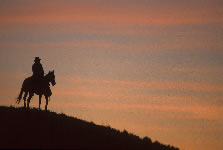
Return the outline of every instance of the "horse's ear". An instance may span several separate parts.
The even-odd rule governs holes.
[[[52,72],[54,73],[54,69]]]

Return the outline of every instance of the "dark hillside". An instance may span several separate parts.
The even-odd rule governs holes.
[[[36,109],[32,109],[28,110],[22,108],[6,107],[0,107],[0,148],[66,148],[81,149],[85,148],[96,149],[132,149],[165,150],[178,150],[180,149],[171,146],[167,146],[159,143],[160,142],[152,142],[148,137],[142,139],[135,135],[130,134],[126,131],[121,132],[118,130],[108,127],[97,125],[75,118],[67,116],[63,114],[57,114],[54,112],[44,111],[40,111]]]

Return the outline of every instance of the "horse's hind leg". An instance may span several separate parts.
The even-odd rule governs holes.
[[[27,100],[27,108],[29,108],[30,101],[31,99],[34,95],[34,93],[29,93],[29,96]]]
[[[24,108],[26,108],[26,100],[28,93],[26,90],[23,98],[24,102]]]
[[[40,108],[41,105],[41,101],[42,95],[39,95],[39,110],[41,110],[41,106]]]

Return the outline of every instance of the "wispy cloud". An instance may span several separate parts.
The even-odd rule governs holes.
[[[122,111],[133,112],[138,112],[145,113],[149,112],[151,113],[153,112],[166,113],[166,115],[162,117],[170,119],[173,118],[178,119],[183,117],[185,119],[195,119],[214,120],[219,120],[223,121],[223,118],[218,116],[218,113],[222,113],[223,111],[223,107],[219,106],[209,106],[189,105],[188,106],[182,105],[169,105],[149,104],[148,105],[142,104],[131,104],[119,102],[120,103],[109,102],[105,103],[91,102],[77,102],[73,103],[69,102],[65,103],[61,102],[57,104],[57,102],[51,105],[57,106],[70,107],[76,108],[74,107],[89,109],[101,110],[105,110],[109,111],[110,110],[124,112]],[[163,118],[160,116],[156,116],[156,118],[159,117]]]
[[[194,91],[204,91],[208,92],[223,91],[223,85],[219,85],[207,83],[194,82],[176,81],[134,81],[116,80],[112,80],[94,79],[81,78],[77,78],[61,77],[65,80],[69,80],[71,82],[79,82],[85,83],[99,85],[97,84],[105,85],[105,84],[114,86],[119,87],[133,87],[153,89],[172,89],[176,90],[180,89]]]
[[[207,7],[202,7],[198,5],[193,5],[196,7],[190,7],[190,9],[186,9],[180,5],[174,5],[170,8],[165,5],[158,5],[154,3],[144,4],[134,6],[135,2],[131,3],[127,3],[113,2],[109,4],[116,7],[109,7],[102,2],[97,5],[92,3],[87,3],[85,4],[77,2],[75,3],[66,3],[56,2],[52,3],[46,2],[35,3],[33,2],[29,2],[26,7],[21,7],[13,8],[13,11],[7,10],[2,10],[3,15],[1,15],[1,22],[8,23],[56,23],[74,21],[79,22],[92,23],[90,22],[106,23],[116,25],[126,25],[130,24],[134,25],[147,24],[158,24],[162,25],[175,24],[190,24],[213,23],[222,23],[222,18],[218,15],[220,8],[216,5]],[[29,9],[29,5],[34,5],[33,10]],[[185,11],[179,10],[179,8],[185,9]],[[206,6],[209,4],[204,4]],[[155,8],[152,6],[156,6]]]

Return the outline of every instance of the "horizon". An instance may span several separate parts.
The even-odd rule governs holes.
[[[164,144],[174,145],[182,150],[195,150],[200,149],[204,150],[219,149],[223,147],[223,117],[218,114],[223,114],[223,40],[223,8],[223,2],[219,0],[178,1],[174,0],[161,1],[157,0],[118,0],[111,1],[101,0],[87,0],[83,1],[57,0],[34,1],[20,0],[8,1],[0,0],[0,96],[0,105],[22,107],[23,103],[15,106],[15,99],[18,95],[24,79],[32,75],[32,67],[35,56],[40,57],[45,73],[55,69],[56,83],[55,87],[51,85],[52,95],[48,105],[49,110],[69,115],[102,125],[107,125],[120,130],[126,130],[141,137],[147,136]],[[38,98],[36,94],[31,101],[30,106],[38,109]],[[44,109],[46,99],[42,98],[41,108]]]

